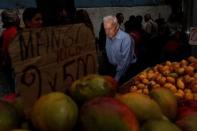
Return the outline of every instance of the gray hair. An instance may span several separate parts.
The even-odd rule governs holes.
[[[103,19],[103,23],[108,22],[112,22],[114,25],[119,26],[118,21],[116,17],[117,16],[110,15],[109,16],[105,16]]]

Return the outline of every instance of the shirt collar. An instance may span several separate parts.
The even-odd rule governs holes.
[[[122,38],[121,37],[121,29],[118,29],[117,33],[116,34],[112,39],[111,37],[111,40],[118,39]]]
[[[115,37],[115,38],[120,39],[121,37],[121,29],[119,29]]]

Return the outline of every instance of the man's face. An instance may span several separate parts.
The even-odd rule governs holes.
[[[107,37],[112,38],[116,35],[118,29],[117,25],[112,22],[108,21],[109,22],[104,22],[104,26],[105,32]]]

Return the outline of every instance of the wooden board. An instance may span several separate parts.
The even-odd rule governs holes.
[[[76,24],[74,25],[70,25],[59,27],[51,27],[33,30],[24,30],[15,38],[11,44],[9,49],[12,61],[13,66],[16,74],[16,89],[20,94],[23,100],[26,108],[31,107],[35,100],[44,94],[54,91],[60,91],[65,92],[69,88],[73,81],[79,78],[88,74],[92,74],[97,72],[97,59],[95,43],[95,38],[89,28],[82,24]]]

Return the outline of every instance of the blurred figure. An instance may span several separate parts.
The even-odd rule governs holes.
[[[136,17],[136,21],[137,21],[139,27],[138,28],[142,29],[143,26],[142,25],[143,17],[141,15],[137,15]]]
[[[73,18],[69,17],[69,16],[68,12],[64,6],[61,6],[55,10],[55,14],[56,18],[55,19],[56,23],[54,24],[59,25],[63,25],[70,24],[74,23],[74,22]]]
[[[142,32],[140,20],[139,22],[136,17],[132,15],[132,17],[131,15],[129,21],[126,22],[128,23],[125,23],[126,30],[129,35],[134,39],[135,45],[135,52],[138,58],[139,51],[140,45],[141,47],[142,39]]]
[[[23,13],[23,20],[26,28],[41,28],[43,25],[43,20],[41,12],[36,8],[30,7],[31,8],[26,8]]]
[[[145,14],[144,19],[145,22],[143,28],[145,31],[146,32],[151,35],[152,35],[156,34],[158,30],[158,26],[156,22],[154,22],[150,14]]]
[[[146,42],[147,44],[147,39],[148,37],[146,32],[145,34],[145,32],[142,28],[142,20],[143,20],[142,16],[138,15],[138,16],[131,15],[129,18],[129,19],[125,24],[125,31],[134,39],[135,45],[135,52],[137,59],[137,61],[135,65],[136,65],[135,68],[135,72],[137,72],[137,73],[143,70],[145,66],[144,62],[145,44]]]
[[[2,96],[10,93],[14,93],[15,91],[15,83],[14,78],[11,61],[9,53],[9,46],[12,41],[16,36],[18,32],[20,29],[19,24],[20,26],[20,21],[17,10],[11,9],[5,9],[1,14],[2,21],[3,23],[3,27],[5,28],[0,38],[0,77],[2,77],[5,79],[1,85],[5,85],[0,88],[0,96]]]
[[[129,20],[127,20],[124,24],[125,28],[125,32],[129,33],[131,29],[131,27],[134,27],[136,22],[136,17],[133,15],[132,14],[129,18]]]
[[[158,30],[160,30],[161,27],[166,24],[165,19],[161,17],[161,14],[159,12],[158,18],[154,21],[156,22],[158,26]]]
[[[4,28],[6,29],[2,32],[1,39],[1,44],[0,46],[3,51],[3,52],[8,53],[9,45],[11,41],[16,35],[19,29],[20,29],[19,24],[20,26],[20,18],[19,18],[17,10],[11,9],[8,9],[4,10],[1,14],[1,16],[3,24],[3,28]]]
[[[40,9],[42,13],[43,17],[43,25],[46,26],[52,26],[63,25],[70,24],[74,22],[75,12],[76,14],[75,1],[73,0],[37,0],[37,5],[38,9]]]
[[[124,21],[124,15],[121,13],[117,13],[116,16],[117,19],[119,24],[121,30],[122,28],[123,32],[125,29],[123,24],[122,24]]]
[[[105,50],[106,36],[103,23],[102,21],[100,28],[99,35],[99,50],[101,51],[105,51]]]
[[[91,30],[94,35],[94,30],[93,25],[89,16],[88,12],[86,10],[80,9],[81,10],[77,10],[76,13],[76,22],[79,23],[84,23],[87,27],[91,29]]]

